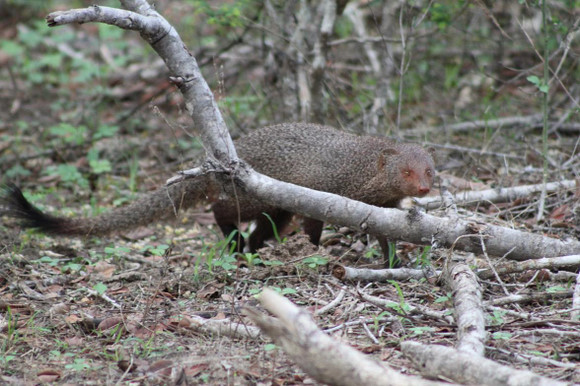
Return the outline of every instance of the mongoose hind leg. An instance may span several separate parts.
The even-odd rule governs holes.
[[[322,221],[310,218],[303,218],[303,227],[304,231],[309,237],[311,242],[315,245],[319,244],[322,231],[324,223]]]
[[[402,264],[400,259],[397,255],[396,250],[396,243],[390,243],[388,238],[384,236],[377,236],[378,241],[382,251],[384,259],[384,263],[387,268],[400,268]],[[390,251],[391,247],[393,250],[392,252]],[[391,256],[393,257],[391,260]]]

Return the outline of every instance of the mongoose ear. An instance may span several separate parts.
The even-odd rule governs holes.
[[[426,148],[426,150],[431,156],[436,163],[437,161],[437,155],[436,150],[435,148],[430,146],[431,147]]]
[[[398,150],[393,148],[389,148],[382,150],[377,161],[377,169],[382,171],[385,167],[387,163],[387,160],[386,162],[387,157],[400,154]]]

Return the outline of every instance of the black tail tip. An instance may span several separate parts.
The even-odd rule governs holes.
[[[7,183],[0,188],[0,216],[4,215],[10,217],[17,219],[22,227],[27,228],[32,228],[40,230],[46,233],[60,233],[63,226],[63,219],[51,216],[44,213],[29,202],[24,196],[20,188],[12,183]]]

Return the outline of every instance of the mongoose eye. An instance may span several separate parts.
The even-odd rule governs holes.
[[[425,172],[425,173],[427,176],[431,176],[432,174],[432,173],[431,169],[427,169]]]
[[[409,170],[405,170],[404,169],[403,174],[408,177],[409,176],[411,175],[411,171]]]

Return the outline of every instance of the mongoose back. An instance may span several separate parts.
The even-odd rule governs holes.
[[[417,145],[397,143],[388,139],[348,134],[327,126],[302,123],[287,123],[267,127],[257,130],[235,142],[239,156],[257,171],[274,178],[317,190],[333,193],[380,207],[396,207],[403,198],[410,196],[423,196],[430,191],[435,173],[433,160],[429,152]],[[226,236],[238,228],[239,222],[256,221],[257,225],[249,240],[250,250],[254,251],[262,246],[264,241],[273,236],[273,226],[263,213],[267,213],[274,222],[277,229],[281,229],[291,220],[293,213],[270,206],[242,191],[237,191],[237,199],[218,194],[214,184],[206,178],[186,180],[168,187],[163,187],[130,204],[92,218],[62,218],[45,214],[27,202],[18,188],[9,185],[0,202],[4,208],[4,213],[22,220],[23,226],[35,228],[47,233],[71,236],[103,235],[145,225],[176,214],[180,210],[199,205],[203,202],[212,202],[212,208],[217,223]],[[323,221],[305,218],[304,229],[314,244],[318,244],[323,226]],[[386,243],[386,238],[380,243],[384,250]]]

